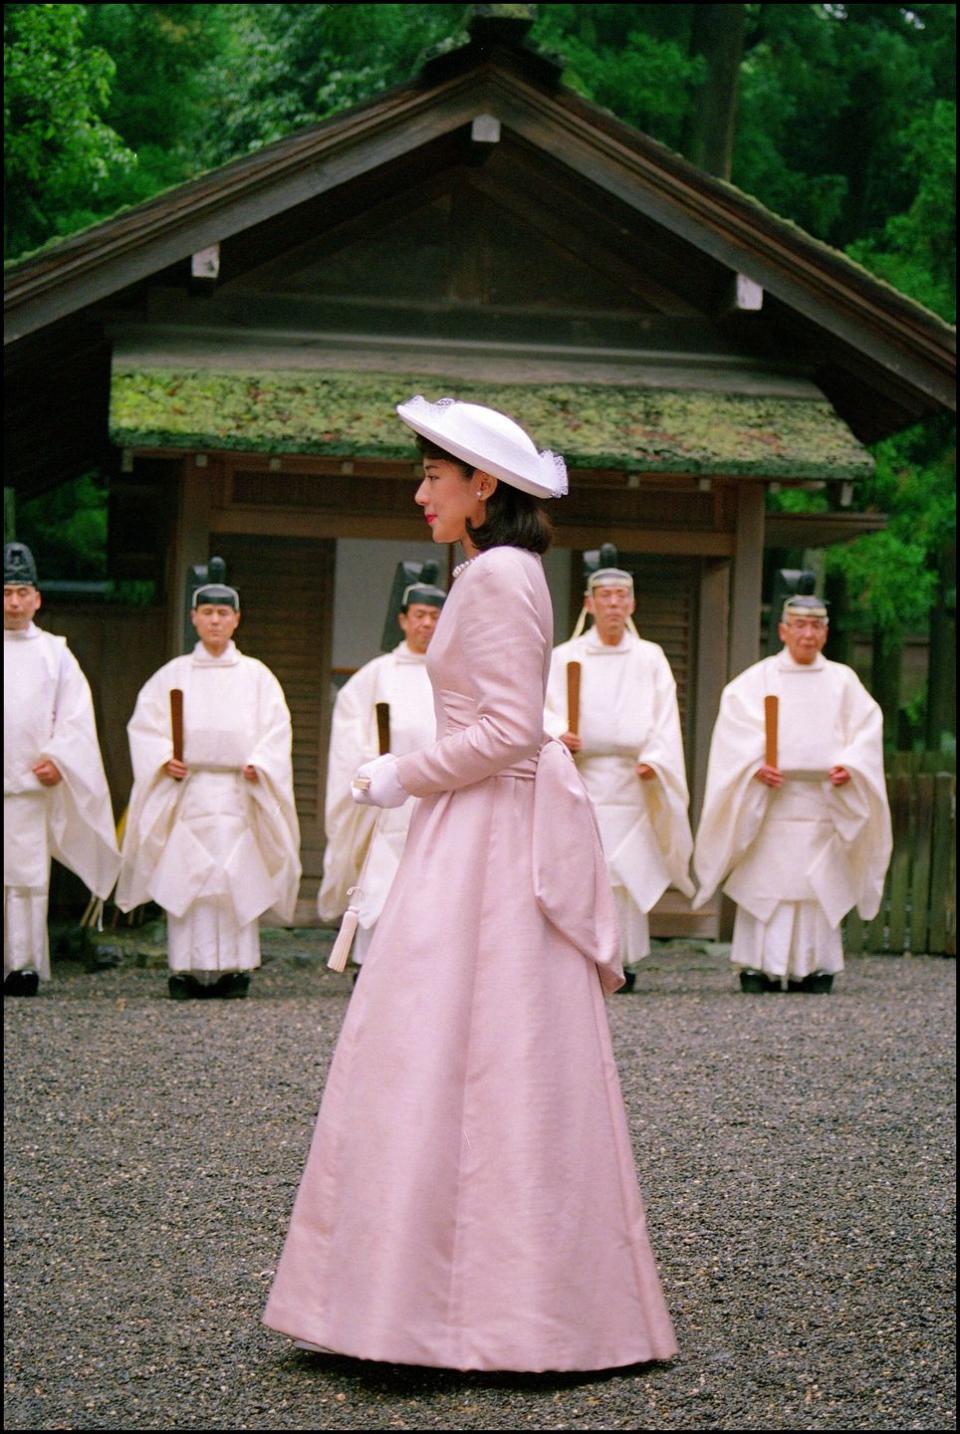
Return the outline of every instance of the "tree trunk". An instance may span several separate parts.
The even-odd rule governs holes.
[[[694,105],[686,126],[684,152],[691,161],[716,176],[729,180],[731,174],[739,75],[744,43],[746,8],[745,4],[699,4],[693,7],[694,12],[690,48],[691,54],[703,56],[707,67],[706,79],[694,98]]]

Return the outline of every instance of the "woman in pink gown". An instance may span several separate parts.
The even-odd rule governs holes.
[[[302,1345],[371,1360],[469,1370],[562,1371],[602,1369],[673,1357],[677,1347],[651,1255],[603,1000],[622,983],[614,908],[592,812],[567,749],[543,734],[543,705],[553,637],[552,607],[539,556],[550,539],[535,498],[566,492],[563,460],[538,451],[523,430],[499,413],[473,405],[415,398],[397,411],[419,435],[426,477],[415,495],[438,542],[461,541],[466,550],[427,657],[437,710],[438,741],[423,752],[367,763],[354,799],[388,807],[418,797],[404,856],[346,1014],[264,1320]]]

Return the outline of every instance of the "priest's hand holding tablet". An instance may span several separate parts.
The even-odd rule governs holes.
[[[397,759],[389,753],[361,765],[351,783],[351,795],[354,803],[385,808],[399,807],[409,798],[409,794],[400,782],[397,773]]]

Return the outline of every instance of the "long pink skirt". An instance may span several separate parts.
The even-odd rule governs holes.
[[[461,790],[420,799],[406,850],[343,1023],[285,1245],[264,1316],[265,1324],[292,1337],[350,1356],[407,1364],[481,1370],[591,1370],[671,1358],[677,1348],[650,1249],[597,969],[544,917],[534,899],[531,848],[533,781],[503,775]]]

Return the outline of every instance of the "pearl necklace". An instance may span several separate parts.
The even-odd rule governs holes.
[[[463,561],[454,567],[452,574],[452,580],[458,577],[480,556],[479,552],[472,557]]]

